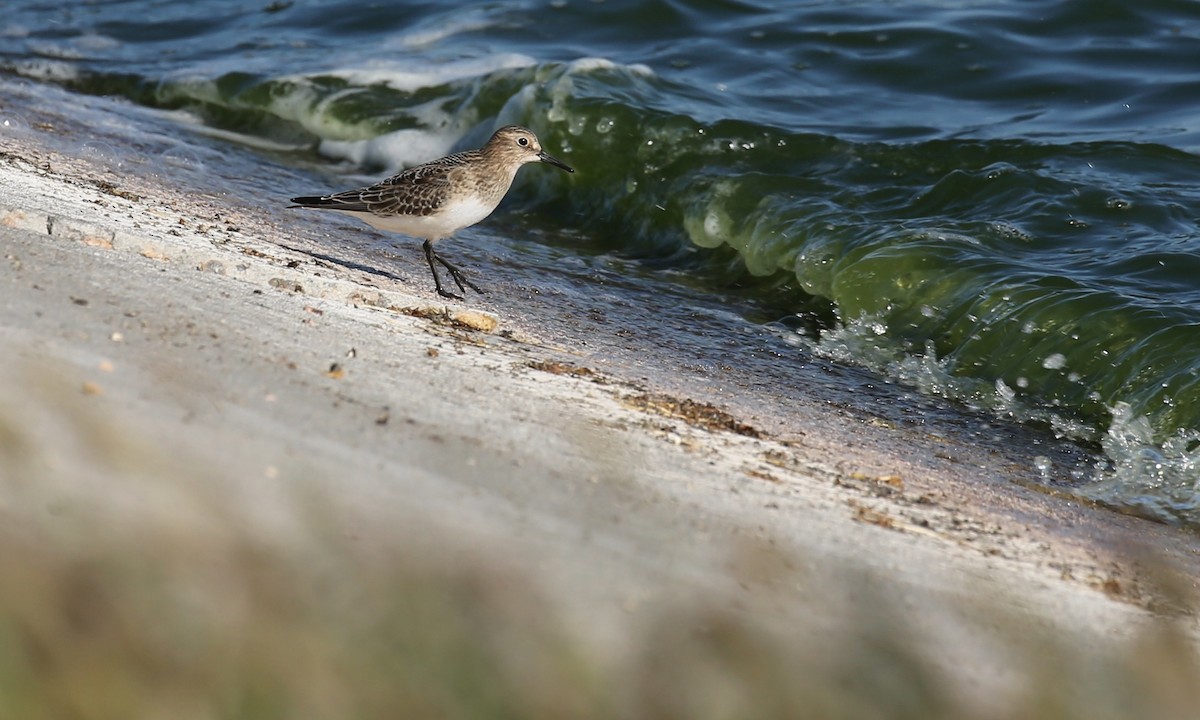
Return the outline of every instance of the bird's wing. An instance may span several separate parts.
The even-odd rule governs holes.
[[[467,163],[469,153],[459,153],[408,169],[359,192],[362,199],[369,207],[371,212],[382,214],[428,215],[436,212],[445,202],[453,185],[457,169]]]
[[[453,177],[458,169],[468,162],[469,153],[460,153],[408,169],[368,187],[341,192],[317,198],[294,198],[293,202],[299,202],[302,206],[341,211],[370,213],[383,216],[400,215],[424,216],[435,213],[445,202],[453,184]]]

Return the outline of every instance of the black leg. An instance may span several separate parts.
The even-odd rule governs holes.
[[[432,247],[432,241],[427,239],[423,244],[424,251],[427,261],[435,282],[435,287],[438,295],[452,299],[463,300],[462,296],[456,295],[444,289],[437,271],[434,260],[436,259],[446,265],[444,260],[437,256]],[[461,283],[456,276],[455,280],[461,290],[463,289]]]
[[[484,291],[469,280],[462,271],[439,255],[434,252],[434,258],[444,266],[450,273],[461,291],[465,293],[464,285],[479,294],[484,294]]]
[[[441,296],[454,299],[463,300],[462,296],[456,295],[444,289],[436,269],[435,261],[445,267],[450,273],[459,290],[464,293],[468,287],[477,293],[484,294],[483,290],[469,280],[461,270],[451,263],[443,258],[434,251],[431,240],[426,240],[423,244],[425,255],[431,271],[434,277],[436,290]]]

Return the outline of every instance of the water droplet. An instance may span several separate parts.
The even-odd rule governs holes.
[[[22,117],[11,112],[6,112],[0,115],[0,133],[9,134],[25,134],[29,129],[28,123]]]
[[[1132,202],[1124,198],[1116,197],[1111,197],[1106,202],[1106,207],[1112,209],[1125,210],[1132,207]]]
[[[1066,357],[1061,353],[1054,353],[1045,358],[1042,363],[1042,367],[1046,369],[1052,369],[1056,370],[1065,367],[1066,363]]]
[[[89,160],[103,164],[114,169],[119,168],[124,164],[124,160],[113,146],[108,143],[101,141],[88,141],[81,146],[81,155]]]
[[[595,131],[600,134],[605,134],[609,132],[613,129],[615,123],[611,118],[605,117],[596,122]]]

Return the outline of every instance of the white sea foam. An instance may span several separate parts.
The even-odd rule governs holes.
[[[205,124],[203,120],[194,114],[185,110],[172,110],[168,111],[154,111],[154,113],[169,119],[175,123],[189,128],[200,135],[259,149],[272,152],[285,152],[301,150],[301,146],[291,143],[281,143],[270,140],[261,136],[236,132],[218,128]]]
[[[31,60],[20,60],[14,64],[14,71],[21,76],[35,80],[52,83],[64,83],[76,81],[79,76],[78,70],[74,64],[61,60],[33,59]]]
[[[322,71],[320,75],[342,78],[355,85],[382,85],[404,92],[411,92],[424,88],[442,85],[467,78],[478,77],[502,70],[519,69],[532,66],[536,61],[528,56],[515,53],[505,53],[445,62],[422,62],[411,58],[399,59],[377,59],[358,67],[345,67]]]
[[[1147,416],[1136,414],[1128,403],[1120,402],[1109,408],[1113,419],[1102,433],[1088,423],[1025,403],[1004,379],[992,383],[953,374],[950,364],[938,358],[931,342],[922,354],[906,354],[878,334],[874,318],[862,317],[831,330],[816,342],[800,334],[787,333],[785,339],[833,361],[867,367],[929,395],[953,398],[976,409],[1017,421],[1047,422],[1058,438],[1100,440],[1104,458],[1091,470],[1076,478],[1088,482],[1077,491],[1085,497],[1113,505],[1129,507],[1166,520],[1186,519],[1194,524],[1200,520],[1200,430],[1179,430],[1164,439]],[[1053,467],[1043,458],[1034,458],[1035,470],[1049,478]]]
[[[462,134],[455,132],[441,132],[417,129],[402,129],[367,140],[351,141],[323,140],[318,148],[321,154],[331,158],[348,160],[357,165],[373,165],[387,167],[389,172],[436,159],[449,153]]]
[[[1102,440],[1103,453],[1111,462],[1111,467],[1099,473],[1093,482],[1080,491],[1086,496],[1104,502],[1132,507],[1167,520],[1176,520],[1183,516],[1196,524],[1200,510],[1200,432],[1180,430],[1164,440],[1157,435],[1149,418],[1135,414],[1130,405],[1120,402],[1110,409],[1112,421]]]
[[[30,40],[28,44],[30,50],[40,56],[64,60],[78,60],[107,54],[123,45],[120,41],[110,36],[94,33],[86,33],[68,39],[60,40]]]
[[[866,367],[906,385],[912,386],[925,394],[958,400],[973,408],[996,416],[1019,421],[1037,421],[1047,423],[1058,437],[1076,440],[1096,438],[1097,430],[1081,420],[1063,416],[1046,408],[1030,405],[1005,379],[986,380],[955,374],[952,362],[938,357],[933,342],[927,342],[923,353],[906,352],[887,338],[888,326],[876,317],[864,316],[849,320],[825,333],[817,343],[802,335],[784,336],[788,341],[805,347],[817,355],[838,362]],[[1012,383],[1021,387],[1019,378]]]
[[[568,63],[567,73],[582,73],[600,70],[622,69],[634,74],[645,77],[653,76],[654,72],[649,66],[640,63],[628,64],[619,64],[607,58],[595,57],[582,57]]]
[[[369,124],[350,122],[341,119],[338,113],[333,112],[329,109],[345,98],[362,91],[358,88],[350,88],[323,96],[307,83],[294,87],[291,91],[273,96],[270,101],[267,109],[276,116],[296,123],[318,137],[347,141],[365,139],[371,130]]]
[[[62,60],[78,60],[84,57],[83,52],[78,48],[61,41],[31,40],[27,43],[30,53],[47,58],[52,58]]]
[[[289,76],[281,79],[293,82],[292,90],[271,98],[268,110],[277,116],[296,123],[321,139],[318,152],[328,157],[363,165],[382,166],[392,171],[435,159],[448,153],[478,119],[468,112],[452,115],[445,110],[442,98],[404,110],[422,129],[407,128],[377,136],[372,135],[377,126],[371,122],[346,122],[329,109],[339,102],[371,85],[382,85],[405,93],[469,78],[480,77],[499,70],[524,68],[535,63],[533,59],[523,55],[509,53],[441,63],[389,60],[376,60],[359,67],[342,67],[315,74],[344,78],[351,86],[339,92],[324,94],[314,87],[306,76]]]
[[[298,123],[322,139],[318,150],[325,156],[362,165],[382,166],[392,171],[438,158],[450,152],[481,119],[468,110],[449,114],[444,107],[444,99],[435,99],[423,105],[405,108],[405,114],[414,120],[420,129],[402,129],[375,137],[364,137],[376,127],[368,123],[350,124],[338,120],[328,107],[369,85],[382,85],[405,93],[505,70],[526,68],[536,64],[531,57],[510,53],[438,63],[391,60],[377,60],[358,67],[342,67],[318,73],[347,80],[352,86],[338,93],[322,95],[304,75],[282,78],[294,82],[293,90],[272,99],[269,109],[274,114]],[[544,103],[548,94],[552,105],[545,115],[552,123],[585,119],[569,117],[567,108],[574,91],[573,78],[586,73],[620,68],[637,75],[650,75],[652,71],[644,65],[620,65],[604,58],[583,58],[564,65],[547,66],[507,101],[498,114],[496,125],[525,122],[534,105]]]

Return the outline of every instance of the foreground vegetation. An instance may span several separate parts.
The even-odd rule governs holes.
[[[867,580],[855,593],[857,622],[832,644],[809,642],[809,632],[774,629],[753,614],[713,599],[689,598],[634,615],[617,632],[619,652],[601,651],[567,617],[554,594],[520,566],[443,539],[375,528],[356,533],[322,503],[300,500],[269,523],[211,488],[223,486],[201,462],[180,463],[171,450],[147,448],[117,431],[104,419],[52,399],[35,415],[0,405],[0,718],[27,720],[91,719],[560,718],[1182,718],[1200,708],[1200,691],[1188,598],[1175,589],[1177,613],[1148,625],[1110,654],[1096,657],[1078,643],[993,613],[984,599],[964,611],[966,635],[993,649],[1006,673],[1003,696],[966,683],[936,660],[936,647],[907,621],[923,608],[897,607],[884,589]]]

